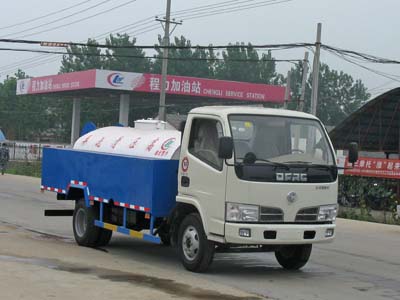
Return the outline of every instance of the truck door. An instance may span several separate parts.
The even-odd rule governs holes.
[[[191,121],[190,132],[183,133],[185,137],[182,145],[181,160],[181,164],[179,180],[179,193],[189,198],[196,202],[201,211],[206,232],[224,236],[225,201],[226,183],[226,169],[222,160],[218,156],[219,137],[223,137],[223,129],[221,121],[216,118],[206,117],[193,117]]]

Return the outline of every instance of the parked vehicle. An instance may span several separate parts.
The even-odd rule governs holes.
[[[178,247],[181,260],[186,269],[198,272],[205,271],[212,261],[215,251],[274,251],[278,261],[285,269],[299,269],[308,262],[313,244],[333,241],[335,234],[335,221],[337,210],[337,171],[335,155],[329,138],[321,122],[312,115],[286,110],[222,106],[194,108],[189,114],[183,133],[176,130],[166,130],[163,122],[147,120],[136,122],[135,128],[107,127],[90,132],[79,138],[71,150],[46,148],[43,154],[42,189],[57,192],[59,200],[73,200],[77,203],[73,211],[48,210],[45,215],[73,215],[73,227],[75,239],[79,245],[93,247],[104,246],[109,242],[113,231],[122,233],[154,243],[172,244]]]

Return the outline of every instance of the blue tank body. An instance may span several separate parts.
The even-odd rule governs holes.
[[[76,185],[84,187],[87,191],[87,196],[91,199],[113,201],[115,205],[122,204],[130,209],[144,210],[155,217],[167,216],[175,205],[177,189],[178,160],[166,160],[147,158],[142,158],[120,155],[90,152],[68,149],[45,148],[43,152],[42,173],[42,189],[51,190],[60,193],[68,193],[69,188]]]

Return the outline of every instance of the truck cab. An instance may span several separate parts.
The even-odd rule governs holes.
[[[203,228],[196,228],[195,224],[189,224],[186,229],[182,228],[177,240],[186,268],[198,268],[201,263],[198,257],[209,247],[210,242],[217,249],[258,249],[274,251],[280,264],[289,269],[301,268],[307,261],[311,252],[311,244],[332,241],[335,235],[335,220],[337,212],[337,195],[338,175],[334,151],[324,126],[316,117],[305,113],[285,110],[250,107],[214,107],[198,107],[189,113],[183,135],[180,157],[177,203],[194,207]],[[205,246],[198,241],[206,236]]]

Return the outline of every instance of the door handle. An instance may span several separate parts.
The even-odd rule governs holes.
[[[181,179],[181,186],[184,187],[189,187],[190,185],[190,178],[186,176],[182,176]]]

